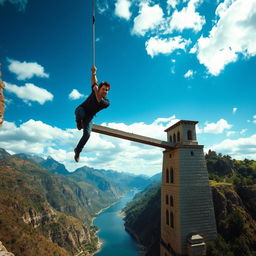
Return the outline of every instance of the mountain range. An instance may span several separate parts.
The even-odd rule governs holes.
[[[121,196],[132,188],[142,189],[151,183],[151,177],[140,176],[108,170],[99,170],[85,166],[76,170],[72,173],[67,170],[64,165],[58,162],[51,157],[44,159],[40,157],[21,153],[12,155],[3,149],[0,149],[0,240],[8,250],[16,255],[33,256],[48,255],[74,255],[80,253],[79,255],[89,255],[97,250],[98,242],[96,234],[97,228],[93,226],[92,220],[100,210],[108,206],[117,200]]]

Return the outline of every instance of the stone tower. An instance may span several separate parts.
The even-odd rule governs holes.
[[[165,130],[167,133],[167,141],[173,144],[173,149],[168,149],[163,152],[162,187],[161,188],[161,235],[160,256],[205,255],[206,247],[204,242],[214,240],[216,236],[216,226],[211,192],[209,184],[207,169],[202,145],[198,145],[196,137],[196,132],[195,125],[199,122],[182,120]]]

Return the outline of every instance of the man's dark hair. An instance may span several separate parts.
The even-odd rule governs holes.
[[[99,89],[104,85],[110,89],[111,85],[107,82],[106,81],[102,81],[99,85]]]

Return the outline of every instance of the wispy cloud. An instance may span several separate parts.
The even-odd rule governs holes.
[[[253,118],[252,122],[256,124],[256,115],[254,115]]]
[[[237,112],[238,108],[234,107],[232,110],[232,113],[235,114]]]
[[[8,58],[7,59],[9,63],[10,63],[8,67],[9,71],[10,71],[16,74],[18,80],[23,80],[32,78],[34,76],[45,78],[48,78],[49,76],[50,75],[44,72],[44,67],[39,64],[35,62],[25,62],[27,61],[22,62]]]
[[[226,65],[232,62],[236,62],[240,54],[248,58],[256,55],[256,46],[255,42],[256,38],[255,36],[256,32],[255,20],[256,10],[256,1],[249,1],[237,0],[235,1],[227,0],[220,4],[216,11],[216,15],[218,20],[210,32],[208,37],[201,36],[198,42],[197,58],[201,64],[205,65],[209,73],[215,76],[219,75]]]
[[[131,2],[127,0],[117,0],[117,2],[115,4],[115,13],[118,17],[123,18],[127,20],[129,20],[132,14],[130,11]]]
[[[69,99],[74,100],[80,99],[81,98],[85,96],[78,91],[79,90],[73,89],[69,95]]]
[[[134,19],[134,27],[133,25],[132,33],[138,35],[143,36],[149,31],[155,29],[164,21],[163,16],[163,11],[161,7],[158,4],[151,6],[146,2],[142,2],[140,5],[139,15]]]
[[[19,86],[5,82],[6,88],[7,91],[13,93],[18,97],[22,99],[25,103],[30,104],[32,100],[33,101],[37,102],[42,105],[43,104],[47,101],[52,101],[53,99],[53,95],[45,89],[38,87],[31,83],[26,83],[25,86]]]
[[[153,57],[159,54],[170,54],[176,50],[179,49],[185,50],[186,47],[190,44],[190,40],[183,39],[181,36],[172,37],[167,39],[168,38],[160,39],[160,38],[156,36],[157,37],[151,37],[145,44],[147,53],[152,57]]]
[[[24,11],[28,2],[28,0],[0,0],[0,5],[2,5],[6,2],[8,1],[13,4],[16,4],[18,7],[20,11]]]
[[[101,12],[101,14],[106,12],[109,8],[109,4],[108,0],[103,0],[99,1],[95,1],[97,6],[97,8],[99,12],[100,14]]]
[[[188,79],[189,77],[191,80],[191,77],[192,79],[195,73],[193,70],[188,70],[184,75],[184,77]]]

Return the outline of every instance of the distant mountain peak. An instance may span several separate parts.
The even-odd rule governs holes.
[[[10,157],[12,155],[8,153],[5,149],[1,148],[0,149],[0,160],[4,160]]]

